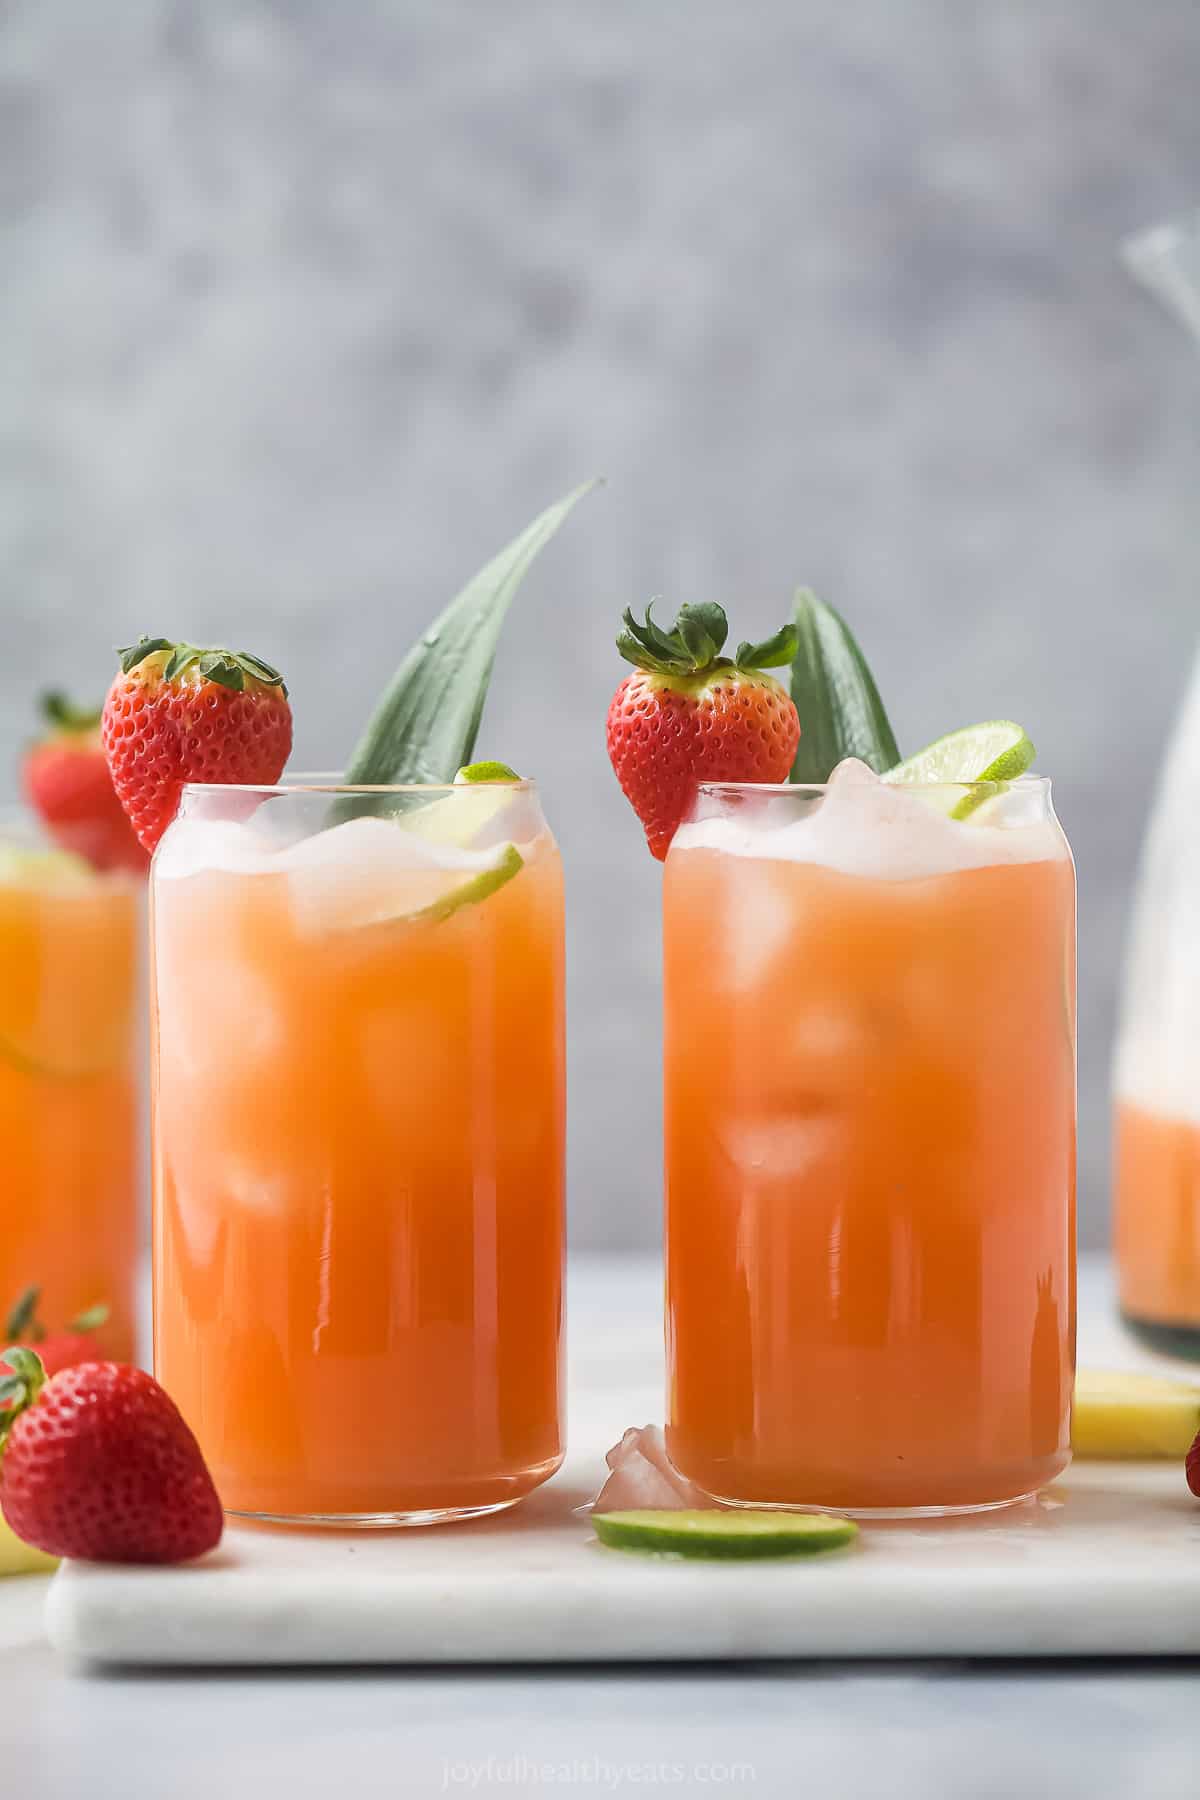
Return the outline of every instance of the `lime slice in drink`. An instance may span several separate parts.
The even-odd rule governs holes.
[[[49,890],[58,893],[86,888],[93,883],[94,873],[89,863],[75,852],[59,849],[28,849],[13,845],[0,846],[0,885]]]
[[[493,761],[473,764],[461,769],[455,777],[455,788],[470,788],[473,792],[448,794],[403,816],[404,828],[429,843],[468,847],[496,821],[513,800],[511,787],[522,779],[505,764]]]
[[[432,903],[405,917],[406,923],[440,923],[450,918],[462,908],[485,900],[517,875],[524,866],[524,860],[513,843],[503,846],[494,865],[478,872],[449,890]]]
[[[744,1510],[656,1510],[646,1509],[593,1514],[591,1522],[598,1538],[609,1547],[713,1559],[737,1559],[807,1555],[844,1547],[858,1536],[858,1528],[851,1520],[830,1515]]]
[[[1035,757],[1035,747],[1021,726],[1009,720],[983,722],[948,734],[891,768],[882,779],[895,785],[961,785],[984,784],[959,797],[950,809],[950,817],[964,820],[995,791],[995,785],[1013,781],[1029,768]]]

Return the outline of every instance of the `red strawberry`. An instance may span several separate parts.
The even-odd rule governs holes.
[[[1200,1433],[1198,1433],[1187,1455],[1186,1462],[1186,1477],[1189,1490],[1200,1499]]]
[[[16,1347],[3,1353],[14,1373],[0,1384],[0,1399],[11,1407],[0,1423],[0,1509],[14,1533],[26,1543],[55,1556],[114,1562],[175,1563],[198,1556],[217,1545],[224,1527],[221,1504],[195,1439],[167,1393],[144,1371],[111,1362],[85,1362],[46,1379],[37,1353]]]
[[[627,609],[616,647],[636,669],[616,688],[607,717],[607,752],[621,787],[643,823],[651,853],[662,861],[689,805],[698,780],[778,783],[788,779],[801,733],[796,708],[783,686],[765,670],[791,662],[797,647],[796,629],[790,624],[762,645],[740,644],[733,659],[719,655],[729,629],[722,607],[708,603],[681,607],[673,631],[665,633],[654,623],[648,607],[644,626],[636,623]]]
[[[63,1369],[96,1358],[100,1347],[93,1334],[108,1321],[109,1309],[105,1304],[95,1305],[76,1317],[65,1330],[48,1333],[36,1316],[41,1291],[35,1286],[22,1293],[5,1322],[5,1339],[18,1347],[35,1349],[48,1377]],[[8,1371],[0,1366],[0,1375]]]
[[[98,870],[128,869],[143,873],[148,863],[114,790],[100,738],[100,711],[77,708],[62,693],[47,693],[40,704],[51,730],[24,752],[21,775],[26,796],[43,821],[49,835],[60,846],[84,857]]]
[[[143,847],[152,852],[176,811],[182,786],[188,782],[272,785],[279,779],[292,745],[292,717],[285,684],[278,671],[254,656],[217,649],[205,650],[159,638],[144,638],[120,652],[121,668],[111,687],[102,712],[102,737],[113,785]]]

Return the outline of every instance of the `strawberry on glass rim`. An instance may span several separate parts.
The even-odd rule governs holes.
[[[277,670],[253,655],[144,636],[119,652],[122,664],[105,701],[101,724],[102,740],[114,788],[142,846],[152,852],[176,812],[182,787],[191,782],[268,786],[277,783],[292,747],[292,716],[285,683]]]
[[[22,782],[28,801],[39,816],[48,836],[57,846],[81,856],[97,871],[126,870],[144,874],[148,860],[115,793],[100,736],[101,709],[76,706],[65,694],[56,691],[43,694],[40,705],[46,729],[41,737],[26,748],[21,763]]]
[[[791,663],[797,650],[797,629],[790,623],[762,644],[740,643],[732,658],[720,654],[729,631],[725,612],[716,602],[681,606],[673,629],[666,633],[653,620],[650,606],[641,625],[627,608],[616,648],[635,669],[616,689],[607,716],[607,751],[619,783],[643,825],[652,855],[663,861],[699,781],[786,782],[801,738],[799,716],[788,691],[767,670]]]

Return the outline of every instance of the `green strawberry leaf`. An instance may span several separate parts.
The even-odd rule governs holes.
[[[767,669],[783,666],[792,662],[798,651],[798,635],[796,626],[789,622],[770,638],[757,645],[744,641],[738,645],[734,660],[737,666],[743,669]]]
[[[110,1310],[106,1303],[98,1303],[78,1314],[70,1322],[69,1330],[84,1334],[97,1330],[108,1321]]]
[[[40,1297],[40,1288],[35,1285],[26,1288],[16,1301],[4,1324],[4,1335],[11,1341],[38,1342],[46,1334],[35,1318]]]
[[[715,602],[687,604],[680,606],[676,623],[676,634],[690,654],[697,669],[703,669],[714,661],[720,653],[728,633],[728,624],[724,609]]]
[[[164,650],[173,650],[177,647],[171,641],[162,637],[153,638],[142,635],[133,646],[120,647],[117,652],[122,672],[128,674],[151,654]]]
[[[548,508],[479,572],[420,636],[393,676],[350,759],[345,778],[348,785],[451,783],[458,768],[471,763],[503,619],[529,566],[578,502],[597,483],[589,481]]]
[[[71,732],[89,731],[99,725],[103,709],[78,706],[61,690],[53,690],[42,694],[40,701],[40,710],[45,720],[61,730]]]
[[[897,743],[886,711],[862,651],[841,616],[806,589],[796,594],[794,620],[799,642],[792,668],[791,693],[800,719],[801,737],[790,779],[796,783],[824,783],[841,760],[857,756],[880,775],[901,760]]]
[[[233,691],[239,692],[245,689],[245,674],[237,659],[222,652],[211,652],[201,656],[199,663],[199,673],[205,678]]]

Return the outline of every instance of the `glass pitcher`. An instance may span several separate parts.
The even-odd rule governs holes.
[[[1200,835],[1196,828],[1196,796],[1200,782],[1200,665],[1197,661],[1171,741],[1142,854],[1114,1069],[1114,1206],[1120,1304],[1126,1323],[1157,1349],[1200,1359]],[[1200,340],[1200,214],[1155,228],[1127,242],[1124,257],[1132,274]]]

